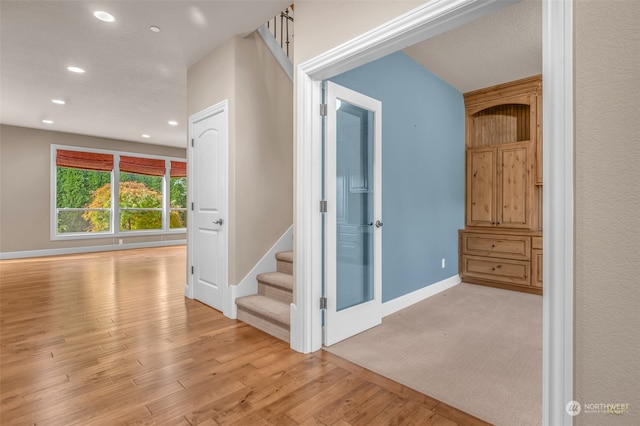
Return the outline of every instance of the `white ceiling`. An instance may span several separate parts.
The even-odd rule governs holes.
[[[403,51],[433,73],[463,93],[514,80],[542,73],[542,0],[525,0],[478,19],[466,25],[445,33],[408,48]]]
[[[57,0],[0,0],[0,123],[177,147],[186,147],[186,70],[205,55],[234,35],[248,34],[288,5],[291,1],[271,0],[210,0],[202,1],[180,0],[97,1]],[[541,0],[526,0],[407,49],[405,53],[462,92],[541,73],[542,61]],[[116,17],[114,23],[101,22],[92,16],[95,10],[105,10]],[[77,75],[65,70],[71,64],[87,69],[85,74]],[[63,98],[67,103],[61,107],[50,102],[55,98]],[[151,25],[161,27],[159,34],[148,30]],[[169,119],[178,121],[178,126],[168,126]],[[43,124],[42,119],[52,119],[54,124]]]
[[[185,148],[187,135],[186,86],[187,69],[201,58],[234,35],[248,34],[290,4],[290,0],[196,1],[179,0],[167,1],[148,0],[142,1],[0,0],[0,123]],[[92,15],[95,10],[107,11],[117,19],[112,24],[99,21]],[[85,75],[72,74],[65,69],[71,64],[86,69]],[[62,106],[51,103],[54,98],[64,99],[67,103]],[[151,25],[160,27],[160,33],[149,31]],[[54,124],[43,124],[42,119],[52,119]],[[168,125],[170,119],[180,123],[174,127]],[[141,134],[150,134],[150,139],[143,138]]]

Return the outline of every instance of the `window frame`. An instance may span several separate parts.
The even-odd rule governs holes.
[[[171,209],[170,183],[171,179],[171,161],[187,163],[187,158],[173,157],[124,151],[112,150],[75,146],[51,144],[50,167],[50,240],[55,241],[87,239],[127,237],[182,234],[187,233],[187,227],[181,228],[170,228],[170,212],[179,209]],[[114,155],[114,164],[111,174],[111,209],[111,227],[110,231],[94,232],[96,233],[82,232],[65,234],[58,232],[58,208],[56,204],[57,196],[57,169],[56,160],[57,150],[65,150]],[[159,159],[165,161],[165,174],[162,178],[162,229],[127,231],[120,231],[120,225],[119,186],[120,182],[120,156],[129,156],[152,159]],[[66,209],[62,206],[60,210]],[[189,210],[185,206],[184,210]]]

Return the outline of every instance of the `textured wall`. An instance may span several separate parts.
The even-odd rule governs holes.
[[[577,0],[574,4],[575,38],[575,399],[583,405],[583,412],[576,417],[575,425],[640,425],[640,266],[640,129],[640,30],[640,1],[605,1]],[[590,414],[585,412],[584,403],[629,403],[629,411],[622,415]]]
[[[185,149],[122,141],[60,132],[56,132],[4,125],[0,126],[0,252],[28,251],[118,244],[113,237],[62,241],[50,241],[50,199],[51,145],[55,144],[133,152],[144,154],[163,155],[181,158],[186,158]],[[178,239],[186,238],[184,234],[132,237],[121,237],[125,243],[134,243]]]
[[[334,82],[382,101],[382,190],[384,231],[383,236],[383,303],[457,274],[458,230],[464,227],[464,102],[461,93],[434,75],[403,53],[398,52],[329,79]],[[441,258],[446,258],[446,269],[441,267]]]

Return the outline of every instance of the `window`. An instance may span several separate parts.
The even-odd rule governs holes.
[[[166,173],[165,160],[135,157],[121,155],[119,163],[119,227],[120,231],[153,230],[162,230],[163,208],[163,181]]]
[[[186,162],[175,161],[171,161],[170,178],[170,229],[178,229],[186,227],[187,215],[187,171]]]
[[[114,163],[114,156],[109,154],[82,152],[58,149],[56,153],[56,192],[55,196],[56,204],[56,234],[111,232],[111,210],[108,205],[101,206],[100,199],[111,201],[111,180]]]
[[[55,170],[53,187],[56,193],[51,198],[56,201],[52,211],[52,238],[87,237],[174,232],[184,232],[186,227],[187,182],[185,161],[166,157],[136,155],[111,151],[83,149],[72,147],[52,146],[52,154]]]

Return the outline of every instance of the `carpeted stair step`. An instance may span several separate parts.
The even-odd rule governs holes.
[[[289,303],[293,303],[293,276],[282,272],[270,272],[257,275],[258,287],[258,295],[274,298],[282,302]]]
[[[238,309],[238,319],[254,327],[285,341],[289,343],[290,325],[290,303],[262,295],[254,295],[237,298],[236,302]]]
[[[277,266],[277,271],[280,272],[291,275],[293,275],[293,262],[294,258],[293,251],[285,251],[283,252],[279,252],[276,254]]]

